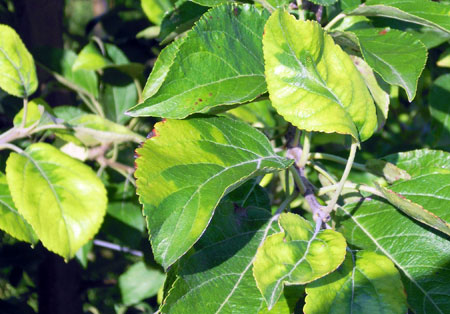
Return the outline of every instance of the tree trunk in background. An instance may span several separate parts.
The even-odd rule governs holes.
[[[81,272],[79,264],[75,260],[65,263],[62,258],[50,252],[45,251],[45,257],[43,262],[39,267],[38,290],[39,314],[78,314],[82,313],[81,291]],[[63,48],[63,34],[64,0],[14,0],[16,16],[16,28],[27,47],[31,50],[36,47],[45,46]],[[64,93],[56,93],[51,95],[51,99],[47,99],[52,106],[65,103],[66,99]],[[52,78],[49,74],[38,68],[38,76],[40,84],[45,82]]]

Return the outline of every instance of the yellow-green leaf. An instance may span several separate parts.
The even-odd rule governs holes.
[[[106,211],[107,200],[104,186],[93,170],[86,165],[66,155],[51,145],[44,143],[31,144],[22,154],[12,153],[7,161],[6,170],[6,176],[13,200],[19,212],[30,224],[46,248],[60,255],[66,259],[72,258],[80,247],[89,241],[99,229]]]
[[[374,103],[363,79],[350,58],[324,31],[318,23],[311,21],[299,21],[285,11],[276,10],[266,23],[263,44],[265,63],[265,72],[270,98],[273,105],[284,118],[302,130],[332,133],[348,134],[358,141],[367,140],[373,133],[377,124],[377,120]]]
[[[334,272],[318,280],[307,285],[306,290],[307,296],[305,300],[304,313],[309,314],[336,313],[334,312],[347,313],[369,313],[402,314],[407,313],[406,295],[403,286],[399,273],[392,262],[386,257],[370,251],[361,251],[356,253],[348,252],[344,263]]]
[[[252,177],[284,169],[293,162],[275,154],[268,140],[263,134],[242,122],[223,117],[206,117],[183,120],[168,120],[155,126],[153,137],[146,141],[142,147],[136,150],[139,157],[136,161],[137,192],[144,207],[144,214],[146,215],[155,259],[166,268],[172,264],[188,251],[199,238],[208,225],[216,207],[225,193],[234,189]]]
[[[29,224],[18,211],[12,199],[5,175],[0,172],[0,229],[3,230],[12,236],[19,240],[31,243],[35,243],[37,241],[37,237],[31,226]]]
[[[8,93],[15,96],[25,98],[29,96],[37,89],[38,83],[35,66],[33,58],[14,29],[6,25],[0,24],[0,87]]]
[[[279,224],[283,232],[272,235],[267,238],[262,247],[259,248],[253,265],[253,273],[258,287],[265,299],[269,309],[271,309],[279,298],[282,293],[284,285],[305,284],[313,281],[324,276],[333,271],[344,261],[346,248],[346,242],[342,234],[332,230],[319,231],[316,227],[316,229],[307,221],[298,215],[291,213],[281,214],[279,220]]]

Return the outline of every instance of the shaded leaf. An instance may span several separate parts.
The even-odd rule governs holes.
[[[85,70],[97,70],[105,67],[110,64],[110,61],[104,57],[94,42],[90,42],[81,50],[72,66],[72,70],[75,71],[82,69]]]
[[[378,185],[377,188],[386,198],[389,202],[409,216],[440,231],[450,235],[450,224],[438,216],[429,211],[422,206],[413,202],[401,194],[394,192],[394,191]],[[438,199],[434,203],[439,206],[446,207],[445,202],[449,207],[450,202],[441,201],[443,197],[444,201],[447,195],[450,196],[450,192],[447,192],[445,196],[439,195],[438,193],[425,195],[428,197]],[[414,181],[414,184],[423,184],[430,183],[429,180],[421,180],[420,183]],[[443,180],[443,184],[450,183],[450,180]],[[437,180],[443,179],[441,175],[438,175]],[[434,184],[433,188],[435,189],[439,187]],[[445,191],[445,189],[438,189],[438,191]],[[404,189],[403,183],[400,189]],[[394,188],[399,189],[398,184]]]
[[[364,60],[360,58],[355,56],[351,56],[352,59],[356,67],[361,74],[375,102],[376,106],[378,126],[378,130],[382,129],[386,121],[388,116],[390,99],[389,95],[380,85],[372,69]]]
[[[289,13],[278,10],[272,14],[265,27],[264,46],[264,56],[266,63],[266,78],[271,101],[273,105],[284,118],[296,126],[304,130],[331,133],[349,134],[357,141],[363,141],[369,138],[373,133],[377,125],[375,109],[372,98],[361,76],[346,53],[341,50],[316,22],[308,21],[298,21]]]
[[[12,95],[23,98],[29,97],[38,88],[38,83],[35,66],[33,58],[14,29],[6,25],[0,24],[0,66],[1,70],[0,75],[0,88]]]
[[[435,138],[437,143],[443,145],[450,145],[450,106],[448,100],[450,96],[450,74],[444,74],[436,79],[431,87],[428,100],[429,104],[430,112],[433,119],[432,124],[434,127],[433,137]]]
[[[170,34],[174,32],[177,34],[179,34],[190,29],[194,24],[208,9],[207,7],[199,5],[191,1],[183,1],[181,4],[165,15],[161,23],[161,30],[159,34],[157,39],[162,41],[167,38]]]
[[[11,196],[10,192],[6,178],[4,174],[0,172],[0,229],[4,231],[19,240],[31,243],[36,243],[38,239],[35,233],[32,228],[29,224],[17,210]]]
[[[307,285],[306,290],[307,296],[305,300],[306,304],[304,308],[304,313],[308,314],[323,313],[332,313],[336,310],[343,313],[407,313],[406,297],[399,273],[392,262],[384,256],[373,252],[365,251],[361,251],[356,253],[348,252],[344,263],[334,272]]]
[[[345,256],[346,244],[345,240],[341,234],[332,230],[319,231],[319,229],[314,230],[314,227],[307,221],[298,215],[290,213],[280,215],[279,224],[283,232],[272,235],[268,237],[258,251],[253,264],[253,273],[258,287],[265,299],[269,309],[271,309],[279,298],[283,290],[283,285],[306,284],[324,276],[333,271],[344,261]]]
[[[441,4],[427,0],[368,0],[363,4],[354,9],[350,8],[345,14],[352,15],[379,16],[387,17],[437,28],[450,33],[450,21],[449,16],[450,10],[450,6]]]
[[[144,12],[150,21],[155,24],[159,25],[161,22],[165,13],[169,11],[173,8],[173,2],[175,1],[165,0],[141,0],[141,5]]]
[[[193,29],[178,47],[178,53],[171,49],[165,55],[169,61],[173,60],[173,64],[169,66],[160,66],[159,70],[164,74],[169,69],[163,82],[156,93],[149,98],[144,98],[144,102],[132,108],[127,112],[132,116],[153,116],[178,119],[186,117],[194,113],[204,113],[217,106],[239,104],[252,100],[266,91],[261,41],[264,24],[268,16],[267,11],[261,11],[250,5],[223,5],[214,8],[205,13]],[[201,71],[206,68],[211,71]]]
[[[276,155],[266,137],[246,124],[223,117],[208,117],[177,121],[173,120],[157,124],[153,133],[154,137],[145,142],[143,146],[136,151],[139,157],[136,161],[137,192],[143,205],[149,228],[155,259],[166,268],[172,264],[188,250],[199,238],[207,226],[219,201],[225,193],[232,190],[253,176],[284,169],[293,162]]]
[[[391,184],[401,179],[408,180],[412,177],[404,170],[400,168],[389,162],[383,160],[371,159],[365,163],[366,168],[372,173],[376,175],[381,176],[385,178],[387,182]]]
[[[103,185],[91,168],[61,152],[57,148],[45,143],[37,143],[29,146],[22,154],[12,153],[7,161],[6,174],[12,197],[19,211],[33,228],[45,247],[67,259],[72,258],[78,249],[90,240],[99,229],[106,211],[106,191]]]
[[[41,47],[33,53],[37,61],[45,68],[49,71],[63,84],[76,91],[93,95],[94,97],[98,97],[98,79],[96,73],[92,71],[83,70],[73,71],[72,66],[77,57],[76,53],[71,50],[46,47]]]
[[[126,305],[130,305],[135,304],[145,299],[156,295],[163,284],[165,279],[165,274],[158,270],[147,267],[144,262],[141,261],[132,265],[127,271],[120,276],[118,281],[120,290],[122,297],[122,302]]]
[[[450,302],[447,296],[450,292],[450,243],[448,236],[413,220],[385,201],[372,200],[361,203],[348,204],[337,212],[342,215],[342,230],[348,242],[362,249],[374,250],[385,255],[393,261],[402,274],[405,287],[408,297],[408,303],[416,313],[446,313],[450,311]],[[450,198],[449,180],[450,154],[445,152],[428,150],[417,150],[412,152],[390,155],[386,159],[396,164],[396,166],[405,170],[412,176],[412,180],[401,182],[392,186],[392,190],[403,195],[413,202],[420,205],[446,221],[450,220],[449,206]]]
[[[195,253],[181,261],[181,271],[161,310],[162,313],[194,313],[202,311],[208,313],[226,313],[233,312],[248,313],[256,313],[266,305],[256,285],[252,272],[252,264],[258,247],[262,245],[267,236],[279,230],[275,221],[271,220],[270,211],[252,206],[242,211],[236,211],[231,201],[221,203],[205,233],[195,246]]]

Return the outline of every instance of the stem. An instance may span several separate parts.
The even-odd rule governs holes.
[[[24,151],[22,149],[15,145],[8,143],[3,143],[5,144],[0,144],[0,150],[9,149],[18,153],[19,154],[24,154]]]
[[[281,213],[287,208],[288,208],[289,204],[297,197],[299,193],[298,191],[294,191],[291,195],[282,202],[277,210],[271,220],[272,221],[276,220]]]
[[[326,208],[324,209],[325,213],[329,214],[334,208],[336,204],[341,193],[348,176],[351,170],[354,160],[356,153],[357,148],[359,143],[353,142],[351,146],[350,151],[349,157],[347,161],[345,169],[334,195],[333,196],[330,202]]]
[[[323,153],[319,153],[315,152],[317,153],[310,153],[310,159],[327,160],[335,162],[341,164],[346,165],[348,161],[344,158],[335,155]],[[354,162],[352,166],[354,169],[365,172],[368,172],[364,164]]]
[[[20,126],[21,129],[25,128],[26,122],[28,111],[28,98],[23,98],[23,113],[22,120]]]
[[[292,143],[292,147],[298,147],[299,145],[301,133],[299,129],[297,128],[296,127],[295,135]]]
[[[255,1],[261,4],[261,5],[271,13],[276,9],[266,1],[264,0],[257,0]]]
[[[302,0],[297,0],[297,5],[298,9],[299,19],[304,21],[305,20],[305,16],[304,11],[302,8]]]
[[[345,182],[344,187],[345,188],[368,192],[383,198],[385,198],[384,195],[374,188],[369,186],[357,184],[349,182]],[[335,185],[332,185],[320,188],[318,192],[318,195],[323,195],[329,192],[331,192],[337,190],[338,186],[338,184],[333,184]]]
[[[339,14],[330,21],[324,28],[324,30],[328,30],[327,31],[339,21],[345,17],[346,17],[346,14],[342,13]]]
[[[138,103],[139,103],[143,102],[142,95],[142,88],[141,84],[138,79],[133,79],[137,92],[138,96]]]
[[[297,168],[293,165],[289,167],[289,169],[291,172],[293,176],[294,181],[299,189],[301,194],[304,195],[306,191],[306,188],[298,172]]]
[[[309,132],[306,132],[305,135],[303,143],[303,147],[302,154],[297,166],[300,168],[304,168],[307,162],[309,157],[310,148],[311,134],[313,133]]]
[[[140,251],[136,250],[126,247],[122,246],[112,243],[105,241],[96,239],[92,241],[94,245],[106,248],[117,251],[131,254],[137,256],[142,257],[143,255],[144,254]]]

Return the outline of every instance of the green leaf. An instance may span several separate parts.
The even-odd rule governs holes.
[[[68,128],[68,130],[57,129],[56,132],[64,138],[64,134],[73,134],[82,143],[87,146],[93,146],[106,143],[119,143],[131,141],[138,143],[143,142],[145,138],[133,132],[126,127],[113,122],[93,114],[88,114],[76,108],[65,106],[61,106],[54,109],[56,117],[63,119],[65,124]]]
[[[147,267],[144,262],[141,261],[132,265],[127,271],[120,276],[118,281],[123,303],[128,306],[139,302],[145,299],[156,295],[163,284],[165,279],[165,274],[158,270]]]
[[[239,118],[244,121],[251,124],[255,127],[268,129],[269,128],[275,128],[276,124],[276,121],[274,117],[274,111],[269,100],[264,100],[260,101],[257,101],[247,104],[238,107],[234,109],[228,111],[228,113],[234,116]]]
[[[190,29],[194,24],[208,9],[207,7],[199,5],[193,2],[189,1],[185,1],[165,15],[161,23],[161,30],[158,36],[158,40],[162,41],[168,37],[172,33],[179,34]]]
[[[90,42],[81,50],[72,66],[72,70],[75,71],[82,69],[85,70],[97,70],[105,67],[109,65],[110,61],[102,55],[97,46],[95,42]]]
[[[127,112],[132,116],[153,116],[178,119],[186,117],[194,113],[204,113],[217,106],[239,104],[252,100],[266,91],[261,41],[264,24],[268,17],[267,11],[261,11],[250,5],[224,5],[214,8],[205,13],[183,42],[167,51],[165,56],[172,65],[158,66],[163,75],[167,73],[163,82],[156,93],[144,93],[152,95],[149,99],[144,97],[144,102],[132,108]],[[155,80],[161,77],[155,75]],[[178,47],[178,52],[174,51]]]
[[[408,297],[408,303],[416,313],[448,313],[450,309],[450,302],[447,296],[450,292],[450,258],[448,253],[450,249],[450,243],[446,235],[417,222],[402,213],[385,201],[372,200],[361,203],[349,204],[339,210],[337,214],[342,214],[342,226],[341,230],[351,244],[363,249],[374,250],[385,255],[392,260],[401,272]],[[419,150],[410,152],[392,155],[385,158],[410,173],[413,179],[391,186],[392,190],[403,195],[446,221],[450,220],[449,206],[450,194],[449,184],[450,154],[438,151],[426,150]]]
[[[98,97],[98,79],[95,71],[91,71],[83,70],[73,71],[72,67],[77,57],[76,53],[71,50],[65,50],[57,48],[43,47],[33,53],[36,59],[42,66],[53,74],[58,81],[72,89],[84,93],[90,94],[95,97]]]
[[[318,5],[327,6],[331,5],[338,1],[339,0],[312,0],[310,1]]]
[[[450,11],[450,6],[426,0],[367,0],[365,4],[349,10],[345,13],[349,15],[382,16],[409,22],[437,28],[450,33],[450,21],[449,17]]]
[[[339,233],[332,230],[319,231],[319,229],[314,230],[314,227],[307,221],[298,215],[290,213],[280,215],[279,224],[283,232],[272,235],[267,238],[262,247],[259,248],[253,264],[253,273],[258,287],[265,299],[269,309],[271,309],[279,298],[283,290],[283,285],[306,284],[324,276],[333,271],[343,262],[345,257],[346,243],[344,237]]]
[[[192,1],[201,5],[206,6],[212,7],[227,3],[232,2],[234,1],[232,0],[192,0]]]
[[[404,170],[396,166],[392,163],[382,160],[375,159],[371,159],[366,162],[365,166],[368,171],[378,176],[384,177],[387,182],[391,184],[401,179],[408,180],[412,177]]]
[[[155,63],[152,71],[148,78],[142,94],[142,99],[147,99],[154,95],[159,90],[161,86],[164,82],[167,76],[181,45],[184,41],[184,37],[176,40],[162,50],[157,59]]]
[[[28,101],[27,112],[25,127],[29,127],[39,122],[45,109],[44,105],[45,106],[49,106],[48,105],[44,100],[40,98],[36,98],[29,102]],[[13,120],[14,127],[15,126],[20,126],[23,120],[24,108],[22,108],[16,115]]]
[[[308,314],[340,312],[345,313],[407,313],[406,297],[399,273],[392,262],[386,257],[373,252],[363,251],[357,253],[349,252],[343,264],[334,272],[307,285],[306,290],[307,295],[305,302],[304,313]]]
[[[352,31],[357,37],[362,54],[366,62],[389,84],[401,86],[406,91],[409,101],[412,101],[416,93],[418,80],[425,66],[427,58],[427,50],[425,46],[411,34],[392,29],[362,29]]]
[[[389,155],[383,158],[399,167],[408,172],[413,177],[418,177],[424,175],[433,173],[450,174],[450,153],[438,150],[422,149],[412,151]]]
[[[420,205],[411,201],[403,195],[381,186],[377,186],[377,189],[381,191],[388,201],[409,216],[450,236],[450,224],[438,216],[427,210],[427,209]],[[433,175],[432,177],[428,177],[427,180],[421,178],[420,180],[413,180],[412,184],[416,184],[420,186],[428,186],[425,184],[432,184],[434,189],[440,192],[446,190],[443,188],[438,188],[443,184],[450,184],[450,180],[444,180],[448,175],[444,176],[440,175]],[[446,201],[446,197],[450,195],[449,191],[443,195],[439,195],[442,193],[425,194],[419,195],[432,199],[428,202],[422,199],[422,202],[427,204],[428,206],[445,207],[450,205],[450,200]],[[403,183],[395,186],[396,190],[400,189],[404,191],[407,188],[411,188],[407,182],[407,184]],[[418,196],[416,192],[412,192],[414,196]],[[441,182],[436,180],[443,180]]]
[[[450,74],[444,74],[436,79],[431,87],[428,100],[429,102],[429,106],[432,119],[432,124],[434,128],[433,136],[439,144],[450,146],[450,107],[448,101],[450,94]]]
[[[252,264],[258,247],[262,245],[267,236],[277,231],[277,227],[268,210],[251,206],[241,211],[235,209],[236,205],[227,200],[221,203],[205,233],[195,246],[195,253],[181,260],[181,270],[161,310],[162,313],[227,313],[231,312],[248,313],[257,313],[259,309],[266,306],[257,287],[252,274]]]
[[[155,24],[159,25],[161,22],[165,13],[169,11],[173,8],[173,2],[169,0],[141,0],[141,5],[144,12],[150,21]]]
[[[274,12],[266,24],[263,42],[264,46],[264,56],[266,64],[266,78],[271,101],[273,105],[284,118],[296,126],[304,130],[331,133],[349,134],[357,141],[367,140],[373,133],[376,127],[377,121],[375,109],[372,98],[361,76],[346,53],[341,50],[323,30],[318,23],[310,21],[298,21],[289,13],[278,10]]]
[[[33,228],[45,247],[67,259],[72,258],[78,249],[93,237],[101,225],[106,209],[106,191],[101,181],[89,167],[61,152],[57,148],[45,143],[37,143],[29,146],[22,154],[12,153],[7,160],[6,169],[6,175],[11,194],[19,212],[30,224]]]
[[[139,157],[136,161],[137,192],[143,205],[149,228],[155,259],[166,268],[172,264],[185,253],[199,238],[207,226],[219,201],[225,193],[232,190],[254,176],[287,168],[292,162],[275,154],[267,138],[262,134],[244,123],[223,117],[206,117],[179,121],[171,120],[157,124],[153,133],[154,137],[146,141],[142,147],[136,150]]]
[[[109,216],[110,216],[130,227],[138,230],[142,232],[145,228],[145,223],[143,218],[142,213],[138,205],[130,202],[113,202],[108,204],[107,212]]]
[[[342,10],[346,10],[347,9],[353,8],[361,4],[361,0],[340,0],[340,5]]]
[[[386,121],[388,116],[390,99],[389,95],[380,85],[372,69],[364,60],[360,58],[355,56],[351,56],[352,59],[356,67],[361,74],[375,102],[376,106],[377,118],[378,126],[378,130],[382,129]]]
[[[0,229],[4,231],[19,240],[31,243],[36,243],[38,239],[35,233],[32,228],[29,224],[18,211],[12,199],[5,175],[0,172]]]
[[[103,83],[104,87],[101,92],[100,97],[100,101],[104,109],[105,115],[109,120],[122,124],[126,123],[131,117],[125,115],[126,110],[137,104],[138,95],[135,83],[131,77],[120,72],[116,69],[105,69],[103,76]]]
[[[450,242],[446,238],[426,228],[399,212],[396,208],[385,202],[375,200],[360,204],[356,203],[348,205],[338,211],[345,214],[342,230],[347,240],[351,244],[364,249],[374,250],[387,256],[401,272],[408,298],[408,303],[415,313],[448,313],[450,309],[450,302],[447,296],[450,292],[450,275],[449,260]]]
[[[23,98],[27,98],[37,90],[38,83],[35,66],[33,58],[14,29],[6,25],[0,24],[0,66],[1,70],[0,77],[0,88],[12,95]]]

